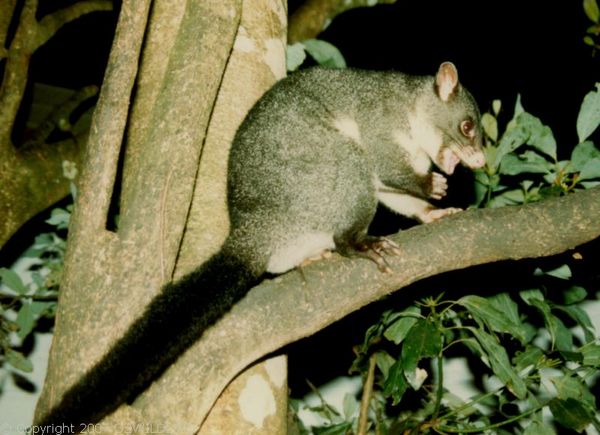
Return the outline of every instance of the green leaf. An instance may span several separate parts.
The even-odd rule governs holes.
[[[498,167],[500,162],[506,154],[514,151],[522,145],[527,144],[556,161],[556,142],[550,128],[542,124],[540,120],[534,116],[526,112],[521,112],[513,118],[511,129],[507,130],[501,139],[499,144],[494,167]]]
[[[518,371],[519,372],[530,366],[538,367],[538,364],[544,360],[545,356],[542,350],[535,346],[532,345],[527,347],[524,351],[517,353],[513,359],[513,363]]]
[[[589,36],[584,36],[583,40],[585,44],[591,46],[591,47],[595,47],[595,43],[593,38]],[[589,28],[588,31],[589,33]]]
[[[19,328],[18,337],[22,339],[29,335],[35,326],[37,319],[55,304],[54,302],[24,302],[17,315],[16,322]]]
[[[527,427],[523,433],[523,435],[555,435],[556,433],[552,426],[550,426],[542,422],[534,421],[527,425]]]
[[[502,103],[501,100],[497,99],[494,99],[492,103],[492,107],[493,113],[497,116],[499,113],[500,112]]]
[[[577,120],[577,130],[579,142],[584,142],[596,129],[600,123],[600,84],[596,82],[596,90],[588,93],[583,100]]]
[[[418,319],[417,323],[413,326],[404,342],[402,349],[402,355],[403,367],[406,372],[413,372],[417,367],[419,361],[423,358],[439,356],[442,346],[442,335],[434,323],[424,319]]]
[[[589,180],[593,179],[600,178],[600,158],[595,158],[595,159],[588,161],[583,167],[581,171],[579,176],[579,180]]]
[[[525,144],[529,136],[525,129],[518,125],[517,125],[512,129],[506,131],[502,136],[498,145],[495,159],[493,162],[493,168],[498,168],[504,156]]]
[[[583,361],[583,354],[579,353],[580,352],[568,351],[558,351],[559,355],[566,361],[569,362],[582,363]]]
[[[336,424],[320,427],[311,427],[312,432],[316,435],[344,435],[348,433],[352,426],[352,422],[345,422]]]
[[[494,373],[518,399],[524,399],[527,394],[527,388],[524,382],[513,368],[510,362],[506,351],[496,340],[493,336],[482,330],[470,327],[469,329],[473,334],[482,347]]]
[[[390,369],[388,374],[389,374],[384,383],[383,394],[387,397],[392,397],[393,405],[397,405],[401,399],[408,386],[407,382],[404,375],[404,371],[402,361],[398,360]]]
[[[29,335],[33,329],[35,325],[35,318],[33,313],[31,309],[31,303],[24,303],[21,307],[17,315],[16,322],[19,327],[18,336],[22,339]]]
[[[501,207],[508,205],[515,205],[524,203],[525,199],[525,194],[522,189],[515,189],[513,190],[506,191],[496,196],[489,202],[488,207],[494,208]]]
[[[315,60],[319,65],[330,68],[346,68],[346,63],[340,51],[333,45],[325,41],[316,39],[310,39],[302,41],[302,43],[306,50]]]
[[[570,268],[567,264],[564,264],[555,269],[545,272],[546,275],[552,276],[560,279],[567,280],[571,279],[572,275]]]
[[[585,288],[578,286],[572,286],[564,292],[563,297],[564,295],[564,300],[566,305],[571,305],[583,301],[587,296],[587,292]]]
[[[538,309],[541,313],[544,319],[545,324],[551,336],[552,344],[553,348],[563,351],[571,351],[573,347],[572,337],[571,333],[561,320],[552,314],[550,306],[543,300],[536,297],[532,297],[528,299],[524,298],[526,303]],[[523,292],[521,292],[521,296],[523,299]]]
[[[523,344],[526,338],[526,332],[520,322],[516,304],[504,292],[503,296],[499,295],[494,299],[486,299],[482,297],[473,295],[463,297],[456,303],[465,307],[478,322],[486,324],[491,330],[502,333],[507,333],[518,339]]]
[[[57,229],[67,229],[71,217],[71,213],[64,209],[60,208],[55,208],[51,210],[51,217],[44,222],[57,227]]]
[[[525,112],[525,111],[522,105],[521,99],[521,95],[517,93],[517,98],[516,98],[513,116],[513,119],[510,121],[516,121],[516,119],[520,114]]]
[[[0,268],[0,278],[2,281],[2,283],[17,293],[22,295],[28,293],[28,288],[24,284],[20,277],[17,273],[10,269],[4,268]]]
[[[535,299],[543,301],[544,300],[544,296],[542,292],[540,290],[536,289],[529,289],[531,290],[526,290],[519,292],[519,295],[523,301],[527,303],[529,305],[531,305],[531,299]]]
[[[600,181],[583,181],[579,183],[582,187],[586,189],[590,189],[592,188],[600,185]]]
[[[5,358],[6,362],[7,362],[12,366],[17,369],[24,372],[29,373],[33,371],[33,365],[23,354],[19,352],[9,348],[10,349],[6,349]]]
[[[513,176],[525,173],[540,173],[545,174],[550,172],[553,165],[540,155],[532,151],[527,151],[519,156],[513,153],[507,154],[502,160],[500,166],[500,174],[509,175]]]
[[[346,420],[351,420],[357,413],[359,406],[358,402],[353,394],[346,393],[343,398],[343,414]]]
[[[487,298],[490,303],[499,310],[503,312],[511,321],[515,325],[520,325],[522,324],[520,316],[518,310],[518,306],[510,297],[508,293],[504,292]]]
[[[589,424],[593,422],[594,414],[585,404],[577,400],[569,398],[570,399],[563,400],[556,398],[550,401],[549,407],[556,421],[565,427],[580,432],[584,430]]]
[[[576,376],[563,376],[550,378],[557,391],[557,398],[565,400],[571,398],[582,402],[587,406],[594,409],[596,408],[596,402],[594,396],[586,385],[583,379],[575,375]]]
[[[583,0],[583,8],[586,15],[591,21],[597,23],[600,19],[600,11],[597,4],[596,0]]]
[[[557,146],[556,141],[550,128],[542,123],[539,118],[527,113],[522,113],[519,117],[519,121],[528,129],[530,136],[527,143],[534,148],[550,157],[555,161],[557,160],[556,150]]]
[[[583,364],[587,366],[596,367],[600,367],[600,345],[594,344],[588,344],[583,346],[580,350],[583,355]]]
[[[498,140],[498,127],[496,118],[487,112],[482,115],[481,120],[481,125],[486,135],[495,142]]]
[[[577,305],[562,306],[558,305],[555,308],[566,313],[581,326],[584,332],[586,341],[589,342],[593,341],[595,338],[595,332],[594,327],[589,316],[587,312]]]
[[[586,141],[580,143],[576,145],[571,154],[570,165],[571,166],[570,170],[574,172],[580,172],[583,168],[589,161],[600,157],[600,152],[591,141]]]
[[[388,378],[390,370],[397,361],[392,357],[385,351],[378,351],[375,355],[376,360],[376,364],[382,374],[384,379]]]
[[[306,58],[306,54],[304,46],[301,42],[298,42],[287,46],[286,55],[286,65],[288,71],[293,71],[297,70],[299,66],[303,63]]]
[[[389,340],[399,345],[406,337],[409,331],[417,321],[420,314],[420,308],[416,306],[412,306],[401,313],[403,316],[390,325],[385,331],[383,335]]]

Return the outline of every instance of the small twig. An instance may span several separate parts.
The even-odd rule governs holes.
[[[366,435],[367,430],[369,407],[373,389],[375,368],[376,366],[376,358],[374,353],[369,359],[369,364],[367,376],[364,383],[363,392],[361,399],[360,412],[359,416],[358,429],[357,431],[358,435]]]
[[[437,358],[437,386],[435,402],[434,411],[432,419],[436,419],[438,417],[441,407],[441,403],[442,401],[444,388],[443,383],[444,378],[443,373],[443,359],[441,351]]]
[[[15,302],[19,300],[27,299],[31,299],[32,301],[41,302],[55,302],[59,299],[57,295],[34,296],[22,295],[14,295],[0,294],[0,303],[11,303]]]
[[[45,143],[50,135],[57,127],[61,130],[67,132],[71,132],[71,127],[69,120],[72,113],[86,100],[94,96],[98,93],[98,87],[93,85],[82,88],[75,92],[70,98],[60,105],[55,108],[48,116],[34,131],[31,139],[24,143],[22,147],[40,146]]]
[[[76,3],[45,16],[39,21],[35,43],[34,50],[42,45],[55,35],[58,30],[66,24],[86,14],[101,11],[110,11],[114,8],[111,0],[85,0]]]

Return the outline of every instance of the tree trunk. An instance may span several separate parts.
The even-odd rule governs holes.
[[[285,74],[286,7],[281,1],[265,0],[244,3],[240,1],[175,3],[164,0],[153,2],[151,19],[146,30],[150,2],[131,0],[123,5],[104,85],[94,118],[88,153],[79,188],[79,196],[72,222],[59,310],[46,383],[36,413],[38,417],[58,401],[59,396],[106,352],[164,283],[193,269],[218,248],[228,231],[225,201],[225,177],[228,149],[236,129],[247,111],[266,89]],[[287,386],[285,382],[285,361],[280,357],[255,369],[230,389],[243,395],[259,373],[267,374],[269,389],[264,392],[277,406],[266,414],[275,418],[256,420],[256,413],[249,414],[241,401],[236,414],[227,416],[227,427],[234,428],[240,422],[246,434],[258,427],[269,432],[286,421]],[[141,415],[154,399],[142,398],[131,407],[125,406],[105,421],[106,428],[155,421],[177,428],[172,433],[196,433],[207,411],[194,412],[193,399],[189,406],[181,406],[179,393],[175,390],[158,401],[179,410],[166,416],[161,404],[153,404],[159,412]],[[207,433],[216,433],[224,423],[222,414],[207,422]],[[142,61],[136,84],[135,99],[128,119],[128,107],[140,55]],[[116,203],[119,211],[118,229],[111,231]],[[120,143],[127,122],[126,147]],[[120,155],[124,157],[122,176],[118,171]],[[140,53],[145,31],[144,51]]]

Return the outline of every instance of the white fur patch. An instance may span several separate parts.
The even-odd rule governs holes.
[[[419,198],[406,194],[377,191],[377,197],[380,202],[392,210],[404,216],[418,219],[423,222],[426,222],[427,218],[428,212],[432,207],[428,202]]]
[[[343,115],[338,117],[333,121],[333,125],[341,134],[354,140],[359,143],[361,142],[361,137],[359,127],[355,120],[348,116]]]
[[[285,272],[297,266],[305,260],[320,254],[325,250],[333,250],[335,247],[332,234],[316,232],[301,235],[290,241],[284,246],[280,247],[274,251],[269,259],[267,267],[267,272],[278,274]]]
[[[424,175],[429,171],[431,165],[431,161],[436,158],[443,143],[443,139],[439,130],[426,121],[427,116],[422,113],[422,109],[417,109],[415,113],[409,115],[408,119],[409,127],[409,131],[396,130],[392,132],[393,138],[397,144],[407,151],[410,157],[410,163],[417,174]]]

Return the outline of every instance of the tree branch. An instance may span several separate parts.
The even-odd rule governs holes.
[[[445,272],[498,261],[548,256],[566,251],[600,236],[600,187],[561,198],[518,207],[467,211],[431,224],[417,226],[392,237],[401,247],[403,254],[388,260],[393,273],[381,274],[371,262],[358,259],[352,260],[335,256],[328,260],[315,263],[303,270],[305,278],[296,271],[265,281],[254,289],[211,329],[156,382],[133,404],[149,416],[169,416],[175,418],[187,409],[194,409],[198,415],[206,415],[220,392],[234,376],[254,361],[279,349],[287,344],[315,333],[352,312],[418,280]],[[162,399],[177,390],[177,401]]]
[[[379,0],[375,1],[369,0],[306,0],[292,15],[289,20],[288,35],[288,40],[289,44],[308,39],[314,38],[325,29],[330,22],[338,15],[348,10],[361,7],[367,7],[374,6],[378,4],[391,4],[396,2],[396,0]]]
[[[79,162],[82,146],[87,137],[87,132],[71,139],[50,145],[46,144],[44,134],[26,146],[16,149],[11,140],[11,133],[26,87],[28,70],[31,57],[35,50],[55,34],[62,25],[86,13],[101,10],[109,10],[113,7],[109,0],[84,1],[44,17],[39,24],[35,16],[38,5],[37,0],[25,0],[15,35],[6,54],[7,58],[0,88],[0,184],[2,188],[0,195],[0,212],[3,217],[0,227],[0,247],[4,244],[23,223],[42,210],[69,194],[69,182],[63,176],[62,164],[64,160]],[[93,88],[84,88],[54,114],[54,119],[66,119],[76,105],[96,92]],[[0,7],[0,38],[5,39],[15,3],[10,1]],[[54,125],[48,122],[46,134],[54,129]],[[11,14],[3,15],[10,10]]]
[[[5,47],[7,44],[8,31],[12,17],[13,17],[14,11],[16,4],[16,0],[5,0],[0,3],[0,60],[6,57],[8,52]]]
[[[40,20],[34,45],[34,50],[38,48],[45,43],[64,25],[86,14],[101,11],[110,11],[114,8],[112,0],[84,0],[45,16]]]

